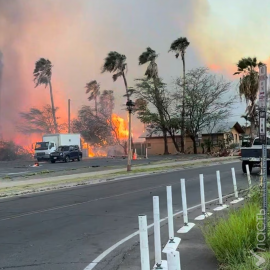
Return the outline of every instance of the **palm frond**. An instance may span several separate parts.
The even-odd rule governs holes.
[[[104,64],[102,68],[102,73],[106,72],[110,72],[123,71],[125,67],[126,56],[124,55],[122,55],[115,51],[110,51],[104,61]]]
[[[154,50],[149,47],[147,47],[145,52],[142,53],[139,57],[139,65],[142,65],[150,61],[151,61],[155,60],[158,56]]]
[[[90,81],[90,82],[86,84],[85,89],[86,87],[86,94],[90,93],[90,97],[89,95],[88,100],[90,101],[97,97],[100,93],[100,84],[95,80],[94,80]]]
[[[35,68],[33,74],[34,78],[35,86],[36,87],[41,84],[44,84],[46,88],[51,79],[52,73],[52,65],[49,59],[41,58],[35,63]]]
[[[112,76],[114,82],[120,77],[123,75],[123,71],[121,71],[117,73]]]
[[[172,43],[168,52],[173,52],[178,53],[178,56],[176,53],[176,57],[178,57],[179,56],[179,53],[185,53],[186,48],[188,47],[190,43],[186,37],[181,37],[179,38],[172,42]]]

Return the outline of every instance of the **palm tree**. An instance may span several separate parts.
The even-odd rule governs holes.
[[[258,67],[263,64],[261,62],[257,63],[257,58],[255,57],[253,58],[250,57],[246,58],[241,58],[236,65],[238,69],[239,70],[233,74],[236,75],[241,74],[242,76],[240,79],[239,88],[239,92],[240,98],[244,97],[248,105],[247,108],[247,115],[249,116],[249,120],[251,124],[251,137],[253,140],[255,133],[256,111],[256,101],[258,93],[259,87],[259,80]]]
[[[168,148],[167,135],[166,122],[165,124],[164,114],[162,108],[162,101],[159,92],[158,85],[160,82],[158,74],[158,67],[156,61],[156,59],[158,56],[154,50],[149,47],[147,47],[145,52],[142,53],[139,57],[139,65],[143,65],[144,64],[149,63],[146,70],[145,75],[146,76],[148,80],[152,79],[154,84],[155,89],[155,93],[156,105],[161,121],[164,140],[164,155],[169,154]]]
[[[184,153],[185,147],[184,143],[185,133],[185,87],[185,56],[186,50],[190,43],[187,39],[186,37],[181,37],[172,42],[169,52],[173,52],[175,53],[175,57],[178,58],[181,53],[181,57],[183,65],[183,93],[182,102],[181,121],[181,152]]]
[[[122,76],[124,81],[126,92],[127,99],[129,100],[130,95],[129,94],[125,73],[127,67],[126,60],[126,56],[124,55],[122,55],[115,51],[111,51],[105,59],[104,65],[103,65],[102,69],[102,73],[107,72],[114,73],[112,77],[114,82],[120,77]]]
[[[53,115],[54,127],[56,133],[58,132],[58,128],[56,119],[54,103],[52,88],[51,80],[52,72],[52,64],[50,60],[44,58],[40,58],[35,64],[35,68],[33,74],[34,76],[35,88],[40,85],[44,84],[46,88],[49,83],[50,93],[51,103]]]
[[[94,99],[95,103],[95,107],[96,117],[97,115],[97,98],[100,93],[100,84],[95,80],[93,80],[86,84],[85,89],[86,87],[86,94],[90,93],[90,94],[88,98],[89,102],[90,101]]]
[[[119,53],[115,51],[110,51],[112,52],[109,52],[106,58],[102,67],[102,73],[107,72],[114,73],[112,77],[114,82],[120,77],[122,77],[124,81],[126,93],[127,100],[129,103],[130,99],[130,92],[128,88],[127,81],[125,76],[125,72],[127,68],[126,57],[125,55],[119,54]],[[128,153],[128,158],[127,171],[131,171],[131,115],[132,111],[130,109],[129,112],[129,124]]]

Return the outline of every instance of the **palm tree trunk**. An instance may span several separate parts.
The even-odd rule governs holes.
[[[97,96],[95,96],[95,107],[96,117],[97,115]]]
[[[184,54],[182,58],[183,64],[183,83],[184,81],[183,87],[183,91],[182,104],[181,121],[181,152],[184,153],[185,151],[185,142],[184,144],[185,138],[185,106],[185,61]]]
[[[129,100],[128,90],[127,81],[123,70],[123,74],[122,74],[125,86],[126,90],[127,100]]]
[[[53,96],[51,81],[49,81],[50,93],[51,100],[52,110],[54,125],[55,133],[58,133],[58,128],[56,118],[54,103]]]

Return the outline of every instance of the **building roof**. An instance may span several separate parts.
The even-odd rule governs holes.
[[[215,134],[222,134],[228,132],[230,132],[232,128],[235,128],[239,134],[244,134],[245,132],[241,126],[238,122],[227,122],[220,124],[211,129],[212,128],[206,128],[201,131],[202,135]],[[158,138],[163,137],[163,132],[161,131],[156,131],[151,134],[151,132],[147,131],[146,131],[142,134],[141,134],[139,138]],[[176,132],[176,136],[180,136],[181,135],[181,131],[180,130]],[[167,131],[167,136],[170,137],[169,133]]]

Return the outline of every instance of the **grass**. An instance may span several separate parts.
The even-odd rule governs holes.
[[[259,187],[255,187],[251,192],[251,198],[246,202],[242,208],[238,209],[231,209],[225,216],[212,219],[205,223],[202,229],[206,242],[210,248],[211,248],[220,264],[220,269],[225,270],[254,270],[259,268],[255,265],[258,260],[251,255],[250,250],[256,251],[259,243],[257,238],[258,234],[258,228],[257,230],[258,223],[257,216],[260,212],[261,208],[261,199]],[[270,269],[270,254],[269,251],[264,253],[260,252],[258,255],[269,259],[263,265],[264,269]],[[262,226],[258,227],[262,229]]]

